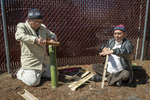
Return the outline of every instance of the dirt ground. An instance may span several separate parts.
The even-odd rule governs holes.
[[[4,73],[0,75],[0,100],[25,100],[16,92],[20,92],[24,90],[22,89],[25,89],[33,95],[40,100],[150,100],[150,78],[149,80],[150,73],[150,69],[149,64],[150,66],[150,61],[146,60],[145,61],[135,60],[137,61],[133,61],[133,63],[137,63],[138,66],[142,66],[144,68],[140,70],[134,70],[134,78],[133,82],[129,85],[126,85],[126,83],[123,83],[121,87],[112,86],[108,86],[106,81],[105,84],[104,89],[101,89],[101,82],[87,82],[79,87],[78,87],[76,91],[72,91],[68,86],[72,81],[66,77],[65,77],[62,75],[59,76],[59,85],[57,88],[53,89],[51,86],[51,80],[48,78],[42,78],[41,81],[40,85],[35,87],[31,87],[26,85],[21,81],[16,79],[12,79],[10,74]],[[92,72],[91,68],[92,64],[90,65],[84,65],[66,66],[58,67],[58,70],[60,70],[68,68],[80,67],[84,69],[88,70]]]

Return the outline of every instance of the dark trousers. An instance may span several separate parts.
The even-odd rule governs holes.
[[[119,73],[111,74],[106,71],[106,76],[105,76],[107,79],[108,85],[114,85],[116,82],[121,80],[124,81],[128,80],[130,76],[130,72],[126,70],[122,70],[124,71],[117,72]],[[104,65],[97,64],[93,64],[92,68],[97,74],[102,75],[103,75]]]

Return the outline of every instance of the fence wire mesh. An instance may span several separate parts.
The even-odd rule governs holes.
[[[0,74],[6,72],[7,72],[6,59],[5,46],[4,41],[3,28],[2,23],[3,25],[2,21],[2,17],[1,8],[0,10],[0,38],[1,36],[0,41]]]
[[[137,41],[138,35],[138,29],[140,21],[141,21],[140,28],[139,39],[139,43],[137,57],[139,59],[141,55],[142,44],[144,27],[146,7],[147,0],[142,0],[142,8],[140,8],[141,0],[5,0],[5,4],[8,38],[10,56],[11,68],[12,70],[20,67],[20,47],[19,43],[15,39],[15,29],[16,25],[20,22],[25,22],[27,15],[28,11],[32,8],[39,8],[43,16],[43,22],[47,27],[49,29],[57,35],[60,45],[57,49],[57,58],[58,66],[68,65],[85,64],[102,63],[104,59],[98,55],[100,46],[105,43],[106,44],[109,39],[113,37],[113,29],[116,25],[120,24],[124,24],[126,28],[127,32],[127,38],[131,40],[136,48]],[[2,26],[2,13],[0,16],[1,29],[0,32],[1,39],[0,40],[0,69],[2,72],[6,72],[6,58],[4,40],[4,34]],[[140,12],[141,14],[141,20],[139,20]]]
[[[147,25],[147,32],[145,46],[144,44],[145,48],[144,55],[143,55],[146,60],[149,60],[150,58],[150,45],[149,40],[150,42],[150,4],[149,6],[148,18]]]

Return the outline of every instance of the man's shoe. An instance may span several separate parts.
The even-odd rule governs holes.
[[[122,81],[121,79],[120,81],[118,81],[116,82],[116,86],[121,87]]]
[[[100,75],[95,75],[89,80],[96,82],[101,82],[102,80],[102,76]]]
[[[16,74],[17,74],[20,69],[21,68],[18,68],[12,72],[11,75],[13,79],[17,78]]]

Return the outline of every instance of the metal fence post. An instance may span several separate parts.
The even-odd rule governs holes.
[[[8,39],[7,34],[6,21],[5,8],[4,4],[5,6],[4,0],[1,0],[1,6],[2,10],[1,8],[2,12],[3,25],[4,33],[5,46],[6,52],[7,66],[8,73],[10,73],[10,61],[9,52]]]
[[[55,46],[51,46],[50,44],[49,48],[50,60],[51,66],[50,70],[51,68],[51,78],[52,88],[56,88],[58,85],[58,78],[57,65],[56,52],[56,47]]]
[[[142,47],[141,58],[141,62],[143,59],[144,47],[146,34],[147,24],[148,13],[149,5],[149,0],[147,0],[146,12],[145,19],[145,24],[144,28],[143,41]]]
[[[148,38],[148,40],[146,49],[145,58],[147,58],[148,46],[149,46],[150,34],[150,26],[149,28],[148,35],[149,33]]]
[[[141,16],[142,12],[141,14],[142,10],[142,0],[141,0],[140,9],[139,21],[138,34],[137,42],[136,47],[135,60],[137,59],[138,48],[139,44],[140,33],[141,27],[140,29],[141,25]]]

